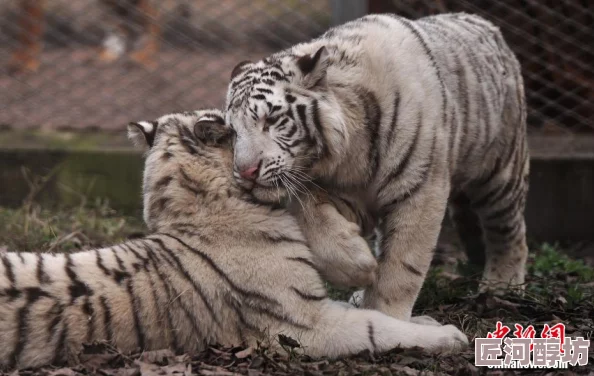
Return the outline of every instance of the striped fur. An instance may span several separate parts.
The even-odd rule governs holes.
[[[235,175],[241,185],[263,200],[272,200],[279,196],[277,185],[286,187],[284,195],[296,196],[311,179],[323,189],[357,196],[363,207],[378,222],[381,235],[379,265],[372,285],[365,290],[363,305],[402,319],[408,319],[430,264],[442,221],[449,203],[452,217],[458,226],[480,229],[486,248],[486,261],[482,289],[522,285],[528,250],[525,237],[524,208],[528,184],[529,162],[526,138],[526,113],[522,78],[519,63],[496,27],[480,17],[466,14],[445,14],[412,21],[393,15],[370,15],[329,30],[319,38],[275,54],[255,63],[244,63],[235,70],[228,90],[226,120],[236,133]],[[338,259],[341,252],[354,261],[357,253],[367,254],[369,250],[345,249],[333,240],[333,218],[306,203],[304,216],[315,220],[300,219],[302,227],[313,251],[323,247],[328,259]],[[251,166],[259,166],[256,181],[246,181],[237,173]],[[343,283],[339,270],[328,277],[334,282]],[[301,202],[311,200],[311,196],[299,194]],[[325,233],[325,242],[320,246],[320,235]]]
[[[232,176],[231,133],[223,124],[222,113],[212,110],[169,115],[152,122],[140,122],[129,125],[130,138],[147,149],[144,177],[144,217],[153,234],[107,248],[68,254],[29,253],[0,253],[0,367],[24,368],[75,360],[82,343],[105,339],[125,352],[158,349],[169,347],[177,351],[195,352],[214,342],[227,345],[272,340],[282,333],[299,341],[307,353],[316,356],[337,356],[355,353],[366,349],[381,351],[396,347],[421,346],[434,351],[459,349],[467,343],[466,337],[453,326],[434,328],[400,321],[375,311],[359,310],[327,299],[325,287],[295,219],[284,210],[254,203],[237,185]]]

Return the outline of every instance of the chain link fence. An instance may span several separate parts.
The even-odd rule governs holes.
[[[62,129],[67,128],[120,130],[129,120],[150,119],[167,112],[222,105],[230,72],[238,61],[258,59],[278,50],[319,35],[332,25],[369,13],[393,12],[414,19],[425,15],[455,11],[477,13],[499,25],[523,64],[530,113],[529,118],[530,130],[539,132],[594,132],[594,44],[594,16],[590,0],[529,0],[507,1],[483,0],[195,0],[0,0],[0,125],[5,127]]]

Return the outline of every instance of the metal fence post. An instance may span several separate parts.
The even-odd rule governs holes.
[[[334,26],[339,25],[363,16],[368,13],[368,0],[331,0],[332,16],[332,22]]]

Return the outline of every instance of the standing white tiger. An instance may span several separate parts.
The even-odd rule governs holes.
[[[520,65],[496,26],[477,16],[465,14],[445,14],[412,21],[392,15],[370,15],[330,30],[319,38],[275,54],[256,63],[242,62],[234,69],[227,97],[226,121],[236,132],[235,175],[241,185],[262,200],[276,200],[280,191],[277,186],[303,189],[304,179],[312,178],[324,189],[357,196],[380,223],[381,236],[379,265],[372,285],[364,291],[363,305],[402,319],[410,319],[412,308],[429,267],[449,198],[452,217],[455,222],[466,201],[479,218],[486,247],[486,261],[482,288],[523,285],[525,263],[528,251],[525,236],[524,209],[528,183],[529,164],[525,124],[526,113]],[[343,253],[353,260],[369,251],[340,246],[334,241],[338,213],[320,209],[307,195],[302,195],[301,225],[311,246],[318,253],[332,255]],[[328,278],[340,284],[341,279],[330,274]]]

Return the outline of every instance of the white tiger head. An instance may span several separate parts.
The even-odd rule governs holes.
[[[242,62],[233,71],[227,97],[226,123],[233,129],[236,135],[234,153],[234,176],[242,187],[251,191],[252,195],[263,201],[276,201],[285,197],[288,189],[290,194],[301,190],[301,182],[309,179],[309,171],[318,161],[330,158],[336,153],[345,136],[341,126],[341,111],[333,93],[328,90],[326,79],[331,60],[327,50],[323,46],[311,53],[297,55],[285,52],[274,55],[256,63]]]
[[[149,229],[155,231],[160,229],[179,218],[190,217],[195,214],[202,202],[206,203],[241,193],[232,177],[232,134],[229,128],[224,125],[223,114],[217,110],[203,110],[166,115],[154,121],[133,122],[128,125],[128,136],[137,145],[141,145],[146,152],[143,187],[144,203],[144,219]]]

